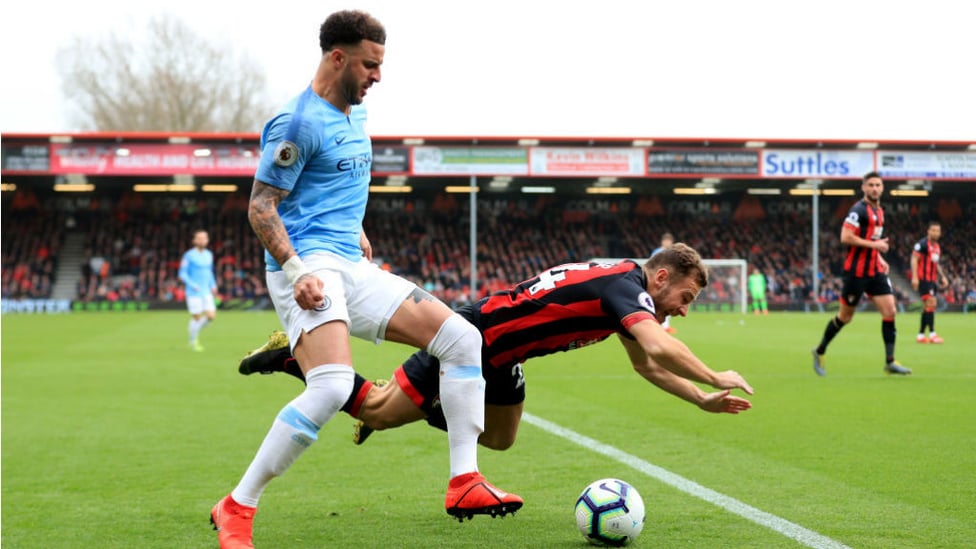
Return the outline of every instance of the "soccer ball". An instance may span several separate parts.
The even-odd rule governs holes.
[[[636,539],[642,530],[645,522],[645,508],[641,497],[635,488],[622,480],[611,478],[605,478],[594,482],[587,486],[576,501],[575,510],[577,525],[581,533],[591,544],[605,546],[624,546]]]

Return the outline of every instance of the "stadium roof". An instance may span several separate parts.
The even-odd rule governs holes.
[[[478,136],[373,136],[374,186],[418,192],[452,189],[463,192],[473,179],[482,192],[511,192],[543,186],[565,194],[629,192],[635,194],[670,194],[686,190],[686,194],[708,194],[755,189],[784,193],[791,189],[855,190],[862,174],[873,169],[882,172],[891,190],[938,194],[972,194],[976,177],[976,143],[955,141],[767,139],[754,138]],[[197,182],[228,183],[248,187],[259,155],[259,135],[254,133],[86,132],[61,134],[3,134],[3,183],[46,188],[73,178],[113,189],[170,176],[193,177]],[[181,155],[186,159],[168,168],[160,158]],[[217,169],[211,158],[233,168]],[[69,163],[66,158],[85,161]]]

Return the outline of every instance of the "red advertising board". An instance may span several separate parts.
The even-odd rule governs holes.
[[[202,176],[253,176],[260,157],[257,145],[224,145],[210,146],[195,144],[142,144],[108,145],[51,144],[49,160],[50,173],[57,174],[114,175],[159,175],[188,174]]]

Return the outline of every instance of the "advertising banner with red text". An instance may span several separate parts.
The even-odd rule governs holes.
[[[575,148],[535,147],[530,150],[531,176],[564,176],[568,177],[587,176],[610,176],[623,177],[644,176],[646,172],[646,149],[640,148]]]

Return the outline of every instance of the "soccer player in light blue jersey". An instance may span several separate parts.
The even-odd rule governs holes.
[[[215,319],[216,311],[215,297],[218,291],[214,270],[214,264],[212,252],[207,249],[210,240],[206,230],[198,230],[193,233],[192,248],[185,252],[182,257],[178,274],[179,278],[185,285],[186,297],[186,304],[191,317],[188,328],[190,349],[200,352],[204,350],[199,341],[199,333],[207,325]]]
[[[330,15],[320,27],[321,59],[310,86],[267,123],[261,136],[262,154],[253,185],[248,214],[252,228],[266,249],[268,291],[307,383],[305,390],[281,410],[237,487],[215,505],[210,515],[222,549],[252,548],[253,519],[260,496],[273,478],[282,475],[317,437],[317,431],[339,411],[366,397],[367,387],[352,395],[354,376],[349,335],[372,341],[393,340],[425,350],[440,360],[440,397],[448,428],[451,473],[445,503],[446,512],[462,520],[477,514],[504,515],[518,510],[523,502],[519,496],[496,489],[477,470],[477,441],[484,428],[484,380],[482,376],[481,335],[475,327],[413,283],[378,268],[372,261],[372,249],[362,229],[370,179],[372,144],[363,127],[367,115],[361,104],[370,86],[380,81],[386,35],[383,25],[367,13],[346,10]]]

